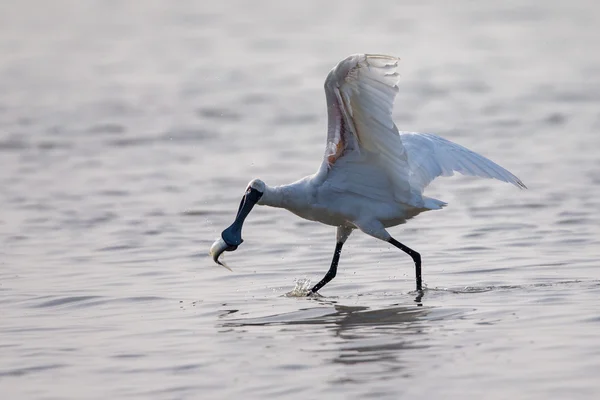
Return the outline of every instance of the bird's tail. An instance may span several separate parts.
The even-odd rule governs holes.
[[[424,208],[432,210],[437,210],[441,209],[447,205],[447,203],[440,200],[435,199],[423,196],[424,206]]]

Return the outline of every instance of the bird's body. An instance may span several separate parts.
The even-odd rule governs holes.
[[[446,203],[423,195],[424,188],[437,176],[450,176],[456,171],[466,175],[498,179],[522,188],[526,187],[517,177],[488,159],[459,145],[435,135],[405,132],[399,132],[392,119],[393,102],[398,89],[397,58],[388,56],[357,54],[344,59],[328,74],[325,84],[328,113],[328,131],[326,149],[322,164],[315,174],[288,185],[270,187],[257,179],[250,182],[234,224],[222,233],[222,242],[217,246],[221,252],[210,250],[216,262],[223,251],[236,249],[241,242],[241,229],[244,219],[254,204],[284,208],[303,218],[337,227],[337,244],[330,270],[324,279],[311,290],[315,292],[334,277],[342,246],[354,228],[369,235],[388,242],[408,253],[415,261],[417,273],[417,289],[421,290],[420,257],[418,253],[392,238],[385,228],[401,224],[424,211],[441,209]],[[257,200],[245,201],[250,194]]]
[[[337,189],[328,182],[319,180],[319,174],[314,174],[291,184],[272,188],[267,186],[263,195],[257,204],[275,207],[284,208],[302,218],[332,226],[345,226],[353,228],[358,228],[359,221],[365,216],[378,221],[385,227],[396,226],[424,211],[437,208],[418,207],[394,201],[388,193],[389,202],[382,199],[373,199],[367,194],[356,193]],[[440,208],[445,203],[426,198],[432,207]],[[382,192],[389,190],[384,186]]]

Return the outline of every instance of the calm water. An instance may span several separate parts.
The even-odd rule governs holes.
[[[29,1],[0,3],[0,392],[5,399],[387,398],[596,399],[600,390],[600,135],[600,5],[591,1],[502,3],[401,1],[278,2],[100,1]],[[302,279],[319,280],[327,270],[334,247],[334,229],[301,220],[285,211],[258,207],[247,220],[244,245],[226,257],[234,274],[214,265],[207,254],[209,246],[233,218],[246,183],[256,176],[275,186],[317,171],[324,148],[326,120],[322,83],[329,69],[345,56],[358,52],[379,52],[402,56],[402,79],[394,117],[400,129],[437,133],[487,155],[519,176],[531,189],[524,192],[499,182],[458,177],[434,182],[427,194],[450,203],[446,210],[427,213],[390,232],[423,255],[426,291],[420,307],[414,300],[414,270],[409,257],[384,243],[355,232],[344,249],[337,278],[315,300],[286,296]]]

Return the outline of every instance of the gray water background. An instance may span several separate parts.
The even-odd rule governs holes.
[[[600,63],[600,6],[594,1],[509,1],[505,2],[441,1],[120,1],[0,1],[0,391],[2,399],[91,399],[372,398],[597,399],[600,391]],[[234,274],[214,265],[206,253],[211,243],[232,220],[248,180],[258,176],[271,185],[288,183],[317,170],[325,147],[326,113],[322,85],[328,70],[347,55],[359,52],[393,54],[402,58],[400,90],[393,117],[401,130],[437,133],[486,155],[518,175],[530,188],[526,192],[496,181],[456,177],[436,180],[426,194],[449,202],[448,208],[423,215],[390,231],[395,237],[423,254],[426,291],[420,307],[415,303],[413,267],[410,258],[390,246],[357,232],[344,247],[338,275],[317,300],[285,296],[305,279],[315,282],[326,273],[334,247],[334,228],[302,220],[283,210],[258,207],[248,218],[240,250],[226,255]]]

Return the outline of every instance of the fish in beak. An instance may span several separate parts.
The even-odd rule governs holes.
[[[236,217],[233,223],[221,233],[221,238],[214,242],[210,249],[209,253],[215,262],[231,271],[231,269],[222,261],[218,258],[226,251],[235,251],[243,241],[241,235],[244,221],[254,206],[259,200],[262,197],[263,193],[256,189],[249,186],[240,203]]]

